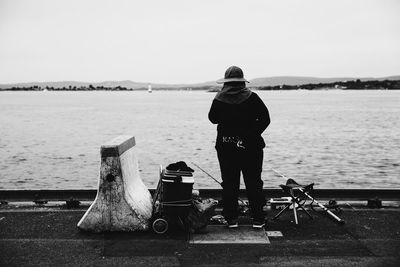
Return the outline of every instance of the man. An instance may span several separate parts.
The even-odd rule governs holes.
[[[270,119],[268,109],[258,95],[247,88],[243,72],[239,67],[231,66],[226,70],[224,78],[217,81],[217,83],[224,83],[221,91],[217,93],[212,103],[208,116],[210,121],[214,124],[218,124],[217,131],[216,147],[223,183],[222,197],[223,205],[223,214],[228,224],[228,228],[238,228],[238,199],[240,184],[240,173],[242,172],[253,220],[253,228],[263,228],[265,225],[265,220],[263,212],[263,207],[265,204],[265,197],[263,193],[263,182],[261,178],[263,159],[263,150],[265,143],[261,135],[270,123]]]

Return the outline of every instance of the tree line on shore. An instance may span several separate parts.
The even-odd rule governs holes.
[[[388,80],[378,81],[380,80],[362,81],[358,79],[357,80],[326,83],[314,83],[299,85],[285,85],[269,86],[259,87],[256,89],[263,90],[293,90],[304,89],[308,90],[329,89],[340,89],[344,90],[348,89],[355,90],[359,90],[386,89],[391,90],[400,89],[400,80]]]
[[[35,85],[34,86],[22,87],[15,87],[15,86],[8,88],[3,89],[1,90],[10,91],[123,91],[132,90],[125,87],[119,86],[114,87],[96,86],[91,85],[87,86],[82,86],[76,87],[78,86],[59,87],[47,86],[43,87]],[[139,89],[145,90],[145,88],[141,88]]]
[[[384,89],[393,90],[400,89],[400,80],[378,80],[362,81],[358,79],[357,80],[323,83],[314,83],[298,85],[287,85],[263,86],[253,87],[253,89],[262,90],[294,90],[303,89],[308,90],[331,89],[340,89],[344,90],[349,89],[354,90],[363,90]],[[14,86],[9,88],[1,89],[0,90],[7,91],[134,91],[147,90],[147,88],[141,88],[133,89],[121,86],[111,87],[88,85],[90,86],[79,86],[57,87],[47,86],[43,87],[36,85],[32,86],[26,87],[16,87]],[[201,90],[213,92],[220,90],[220,87],[214,86],[201,86],[203,87],[181,88],[153,88],[153,90]]]

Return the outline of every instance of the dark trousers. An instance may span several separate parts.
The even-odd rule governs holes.
[[[238,217],[238,200],[240,185],[240,173],[242,172],[244,181],[246,188],[246,192],[249,202],[250,209],[254,220],[264,220],[263,207],[265,204],[265,197],[263,193],[263,182],[261,177],[263,158],[263,150],[259,149],[251,150],[234,147],[229,147],[225,148],[217,148],[217,153],[221,171],[223,191],[222,190],[223,214],[226,220],[235,219]]]

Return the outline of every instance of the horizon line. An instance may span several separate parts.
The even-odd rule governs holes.
[[[17,82],[0,82],[1,85],[21,84],[34,83],[54,83],[65,82],[88,83],[94,83],[119,82],[131,82],[141,84],[150,84],[173,85],[184,85],[199,84],[215,82],[218,80],[211,80],[200,82],[177,82],[173,83],[163,82],[144,82],[136,81],[128,79],[123,79],[121,80],[113,80],[93,81],[71,80],[55,80],[39,81]],[[288,75],[270,76],[260,77],[248,79],[249,81],[258,79],[281,78],[287,77],[288,78],[302,78],[325,79],[341,79],[345,78],[356,79],[380,79],[393,77],[400,76],[400,74],[395,75],[375,76],[335,76],[331,77],[311,76],[304,76]]]

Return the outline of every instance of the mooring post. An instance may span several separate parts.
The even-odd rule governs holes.
[[[101,146],[101,161],[99,183],[97,194],[94,201],[77,225],[80,229],[93,232],[114,231],[126,231],[147,230],[152,213],[152,199],[148,189],[140,178],[138,164],[137,155],[135,151],[135,138],[132,136],[119,136]]]

